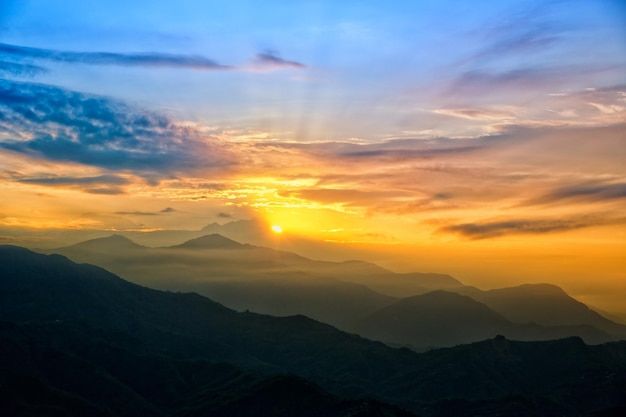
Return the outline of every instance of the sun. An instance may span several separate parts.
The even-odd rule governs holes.
[[[271,226],[271,228],[274,233],[282,233],[283,230],[281,226],[277,225],[275,225]]]

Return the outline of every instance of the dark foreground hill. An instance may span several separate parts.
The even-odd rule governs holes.
[[[97,267],[75,264],[60,256],[39,255],[18,247],[0,247],[0,327],[2,342],[0,356],[0,404],[4,415],[165,415],[171,416],[228,415],[330,415],[390,416],[409,415],[395,406],[426,416],[555,415],[610,415],[626,405],[626,342],[590,346],[575,338],[546,342],[514,342],[502,338],[420,354],[404,349],[395,349],[345,333],[302,316],[280,318],[232,311],[199,295],[162,292],[131,284]],[[369,400],[341,400],[345,398],[376,398]]]

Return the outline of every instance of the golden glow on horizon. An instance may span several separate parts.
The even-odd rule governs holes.
[[[272,225],[271,228],[273,232],[279,234],[283,232],[283,228],[281,226],[277,225]]]

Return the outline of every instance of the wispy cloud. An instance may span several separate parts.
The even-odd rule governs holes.
[[[20,176],[13,175],[15,181],[26,184],[32,184],[50,187],[78,189],[83,192],[94,194],[99,194],[116,195],[125,193],[123,186],[130,183],[129,179],[116,175],[105,175],[85,177],[74,177],[52,176],[28,178],[24,178]]]
[[[202,70],[224,70],[231,69],[231,66],[219,64],[213,60],[201,56],[189,55],[180,55],[157,53],[123,53],[101,52],[75,52],[36,48],[0,43],[0,55],[17,59],[34,59],[66,63],[76,63],[92,65],[108,65],[127,66],[188,68]]]
[[[494,120],[511,119],[514,117],[514,113],[509,112],[494,110],[479,108],[452,108],[448,109],[438,109],[433,111],[433,113],[451,116],[461,118],[472,120]]]
[[[626,222],[626,218],[613,218],[601,216],[581,216],[577,217],[554,219],[515,219],[500,221],[489,221],[474,223],[464,223],[445,226],[438,229],[438,232],[458,234],[467,238],[476,240],[481,239],[495,238],[507,235],[530,234],[543,234],[557,232],[562,232],[591,227],[614,224],[622,224]]]
[[[557,2],[541,2],[535,4],[531,4],[519,9],[509,9],[502,15],[498,15],[493,22],[486,22],[480,29],[475,31],[472,35],[479,38],[483,47],[466,59],[466,62],[477,62],[482,63],[500,60],[504,57],[508,57],[512,55],[530,55],[534,53],[543,52],[551,46],[562,40],[572,28],[551,17]]]
[[[256,56],[256,61],[254,67],[258,69],[271,69],[290,68],[301,69],[306,68],[306,65],[296,61],[285,60],[279,56],[274,52],[266,52],[264,53],[258,53]]]
[[[524,205],[531,205],[557,203],[566,200],[571,201],[571,200],[587,202],[594,202],[621,199],[626,199],[626,183],[612,183],[608,184],[590,183],[564,187],[559,188],[537,198],[526,201]]]
[[[12,76],[27,77],[31,78],[36,76],[47,72],[46,68],[36,65],[29,64],[4,61],[0,60],[0,76]]]
[[[259,147],[290,148],[296,149],[322,157],[326,157],[334,159],[353,160],[378,160],[395,161],[429,159],[439,156],[464,154],[477,151],[485,145],[481,140],[470,142],[457,141],[446,138],[436,138],[431,140],[413,139],[398,139],[367,143],[359,142],[341,142],[343,141],[308,143],[284,142],[261,142],[255,145]]]
[[[117,211],[119,212],[115,212],[115,214],[122,215],[141,216],[154,216],[159,215],[159,213],[153,212],[133,211]]]
[[[90,52],[77,52],[38,48],[0,43],[0,75],[10,76],[32,77],[48,71],[48,69],[31,63],[37,61],[100,66],[151,67],[156,68],[161,67],[210,71],[221,71],[225,70],[242,71],[271,71],[281,69],[303,69],[308,67],[303,63],[282,58],[275,52],[265,52],[256,54],[254,61],[251,65],[227,65],[221,64],[212,59],[198,55],[167,54],[158,52],[140,53]]]
[[[588,104],[592,106],[597,109],[603,113],[608,114],[620,113],[626,111],[626,107],[621,105],[612,104],[608,105],[600,103],[596,103],[590,102]]]
[[[98,185],[102,184],[113,185],[124,185],[129,183],[128,179],[114,175],[100,175],[102,176],[86,177],[60,177],[56,176],[48,177],[32,178],[20,179],[19,182],[50,186],[79,185]]]
[[[159,211],[142,211],[138,210],[132,211],[118,211],[114,213],[118,215],[135,216],[155,216],[166,215],[172,213],[178,212],[179,211],[171,207],[166,208]]]
[[[400,198],[406,197],[406,193],[399,191],[368,191],[352,189],[302,189],[280,193],[285,197],[294,197],[329,204],[336,203],[340,203],[352,205],[372,204],[372,202],[380,203],[386,200],[394,200]]]

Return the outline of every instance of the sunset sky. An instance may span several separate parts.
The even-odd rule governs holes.
[[[546,281],[557,283],[589,302],[616,311],[626,296],[626,4],[620,0],[514,1],[192,1],[91,1],[0,0],[0,234],[3,241],[19,243],[19,231],[72,229],[123,230],[198,229],[207,224],[259,217],[284,229],[282,234],[377,247],[396,256],[390,267],[453,273],[465,282],[487,286]]]

